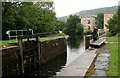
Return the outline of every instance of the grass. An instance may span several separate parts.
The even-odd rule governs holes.
[[[114,36],[116,37],[108,37],[105,39],[109,42],[118,42],[118,37]]]
[[[61,38],[66,35],[62,34],[56,34],[54,35],[48,35],[50,36],[40,38],[41,41],[44,41],[54,39]]]
[[[109,60],[109,67],[107,73],[108,76],[110,77],[114,76],[118,76],[118,43],[110,43],[112,44],[108,44],[106,45],[108,49],[109,48],[111,50]],[[110,42],[118,42],[118,37],[109,37],[106,39]]]
[[[62,33],[63,34],[61,34],[50,35],[46,37],[42,37],[38,40],[44,41],[54,39],[61,38],[66,35]],[[0,46],[8,46],[10,42],[9,40],[4,40],[0,41]],[[12,43],[17,43],[16,39],[12,39],[11,42]],[[33,38],[30,39],[35,40]],[[26,39],[23,40],[26,41]]]
[[[9,45],[10,41],[8,40],[1,40],[0,42],[0,46],[5,46]],[[12,43],[16,43],[16,39],[12,39],[14,40],[11,40]]]

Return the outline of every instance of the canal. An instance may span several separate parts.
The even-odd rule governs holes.
[[[66,48],[67,46],[67,51],[53,59],[47,62],[48,63],[41,64],[40,69],[36,74],[35,71],[33,76],[32,75],[31,73],[29,76],[30,77],[32,77],[35,76],[39,78],[53,78],[54,76],[58,76],[56,75],[62,71],[60,70],[62,70],[72,62],[85,51],[84,38],[80,36],[72,35],[74,36],[69,36],[67,39],[67,44]]]

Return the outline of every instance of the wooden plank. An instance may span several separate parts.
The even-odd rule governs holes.
[[[39,65],[40,63],[40,53],[41,45],[40,47],[41,42],[40,44],[39,39],[38,36],[36,39],[38,47],[38,51],[39,59]]]
[[[22,39],[19,39],[18,42],[19,42],[20,52],[20,56],[21,62],[20,60],[21,64],[21,73],[24,74],[24,66],[23,53],[23,48],[22,43]]]

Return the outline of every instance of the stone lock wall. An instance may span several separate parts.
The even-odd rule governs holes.
[[[20,74],[20,72],[19,68],[20,68],[18,64],[19,64],[19,58],[18,60],[19,54],[18,55],[19,51],[19,47],[17,46],[11,46],[13,47],[3,48],[2,51],[2,77],[4,78],[8,78],[8,76],[14,78],[19,74]]]
[[[40,52],[41,56],[40,54],[41,58],[41,62],[43,62],[43,63],[61,54],[65,52],[66,50],[67,52],[66,44],[66,40],[64,38],[60,38],[56,40],[53,40],[41,42],[40,47],[41,45],[41,52],[40,50],[41,54]]]
[[[2,53],[2,76],[3,78],[6,77],[4,78],[8,77],[12,78],[16,78],[17,75],[18,77],[21,73],[20,70],[21,72],[20,60],[21,62],[20,57],[20,50],[19,46],[9,46],[11,47],[3,48],[1,49]],[[39,41],[40,49],[40,62],[43,63],[44,63],[50,60],[63,53],[67,51],[66,44],[66,39],[64,38],[61,38],[52,40],[44,41]],[[38,44],[39,43],[35,44],[38,45]],[[23,54],[25,55],[24,52]],[[38,49],[37,47],[36,49]],[[34,52],[33,50],[32,52]],[[28,56],[27,54],[26,56]],[[24,49],[25,51],[25,48]]]

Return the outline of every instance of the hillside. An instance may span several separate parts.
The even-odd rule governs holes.
[[[112,13],[117,11],[118,7],[116,6],[112,6],[114,7],[108,7],[95,9],[89,10],[84,10],[77,13],[75,13],[81,17],[88,17],[93,15],[97,15],[99,13]],[[65,17],[58,17],[58,21],[59,20],[65,21],[67,18],[67,16],[63,16]]]

